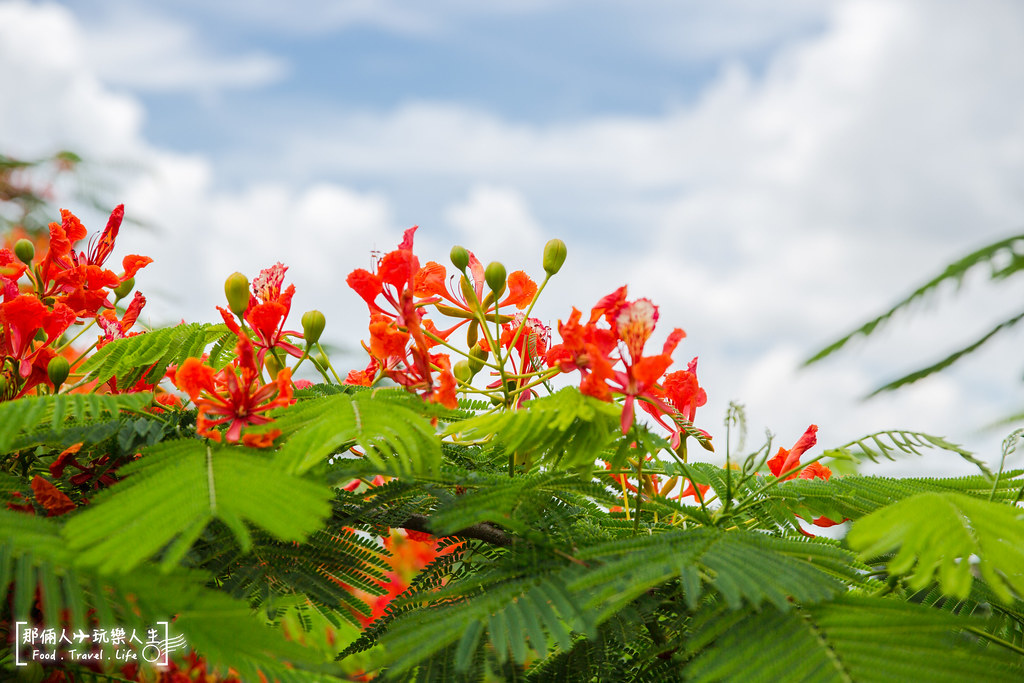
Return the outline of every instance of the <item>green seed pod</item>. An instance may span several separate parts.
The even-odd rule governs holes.
[[[128,278],[120,283],[120,284],[112,290],[118,300],[125,298],[133,289],[135,284],[134,278]]]
[[[470,369],[474,375],[482,369],[489,355],[488,351],[484,350],[479,344],[471,348],[468,363]]]
[[[18,240],[15,244],[13,248],[15,254],[24,264],[30,264],[34,258],[35,250],[33,243],[29,240],[24,238]]]
[[[567,256],[567,249],[565,243],[559,239],[551,239],[546,243],[543,253],[543,267],[546,273],[550,276],[556,274],[562,266]]]
[[[235,272],[228,277],[225,282],[225,292],[229,307],[232,312],[241,317],[247,310],[250,298],[249,287],[249,282],[245,275],[239,272]]]
[[[317,343],[324,330],[326,322],[324,314],[318,310],[313,309],[303,314],[301,321],[303,330],[303,334],[307,347]]]
[[[464,247],[457,245],[452,247],[450,254],[451,261],[456,268],[461,271],[464,272],[469,263],[469,253]]]
[[[456,379],[463,383],[469,383],[472,379],[474,374],[471,370],[469,363],[465,360],[460,360],[453,365],[452,372]]]
[[[58,389],[66,380],[70,372],[70,364],[68,360],[62,356],[56,356],[48,362],[47,370],[47,374],[55,389]]]
[[[491,262],[487,267],[485,271],[485,280],[489,288],[496,293],[501,291],[505,288],[507,274],[504,266],[499,262]]]
[[[471,310],[479,307],[479,301],[473,286],[467,277],[463,276],[460,281],[460,288],[464,298]]]

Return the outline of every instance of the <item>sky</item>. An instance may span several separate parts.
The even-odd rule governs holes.
[[[446,263],[451,244],[462,244],[481,257],[541,277],[541,249],[552,236],[565,240],[570,257],[534,312],[551,326],[627,282],[631,298],[650,297],[661,313],[655,344],[677,326],[689,335],[674,353],[678,367],[699,356],[699,377],[710,398],[696,421],[724,443],[723,416],[730,400],[746,406],[750,447],[759,445],[767,428],[787,448],[814,422],[823,447],[834,447],[874,431],[900,428],[946,436],[996,463],[1007,428],[980,430],[999,417],[1024,409],[1020,331],[1005,332],[983,353],[902,391],[863,402],[862,397],[880,384],[942,357],[1020,310],[1021,282],[992,286],[983,273],[942,292],[866,341],[806,370],[798,367],[814,351],[883,310],[965,252],[1024,229],[1024,5],[1010,0],[807,0],[698,2],[531,0],[401,2],[397,0],[294,0],[288,3],[192,0],[0,1],[0,152],[29,158],[67,147],[84,157],[83,174],[111,204],[123,202],[134,227],[121,232],[119,252],[151,254],[157,261],[137,277],[150,324],[216,319],[225,276],[237,270],[250,276],[280,260],[298,289],[292,315],[315,307],[325,312],[338,366],[363,366],[357,349],[366,332],[366,307],[343,283],[350,270],[371,265],[371,252],[392,249],[413,224],[419,258]],[[955,456],[933,452],[871,471],[903,474],[972,471]],[[72,204],[87,226],[101,229],[106,216]]]

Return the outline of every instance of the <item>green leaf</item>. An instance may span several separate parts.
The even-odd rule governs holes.
[[[152,403],[152,392],[141,392],[121,395],[63,394],[53,396],[25,397],[0,403],[0,452],[7,452],[21,438],[37,429],[48,428],[53,433],[80,426],[86,422],[104,418],[115,417],[123,411],[139,412]]]
[[[686,589],[685,597],[691,608],[697,605],[705,585],[717,591],[731,608],[736,609],[745,603],[756,606],[766,602],[781,610],[790,609],[792,599],[805,603],[828,599],[846,589],[846,583],[859,583],[858,567],[850,553],[825,542],[781,539],[758,533],[739,531],[724,533],[712,529],[699,528],[616,540],[581,550],[576,559],[599,564],[591,569],[574,569],[567,585],[571,591],[584,594],[584,606],[599,610],[605,617],[655,587],[678,577]]]
[[[994,280],[1003,279],[1024,267],[1024,260],[1016,253],[1016,248],[1024,239],[1024,235],[1015,235],[983,247],[947,266],[944,271],[916,289],[881,315],[865,323],[853,331],[828,345],[804,362],[806,366],[822,359],[841,349],[852,339],[859,336],[868,336],[898,313],[937,289],[942,283],[951,282],[959,286],[968,272],[979,265],[994,264],[999,260],[1009,256],[1010,267],[999,269],[993,268],[992,276]]]
[[[973,566],[977,561],[977,571],[1001,601],[1009,604],[1014,594],[1024,595],[1024,508],[981,500],[957,493],[923,493],[890,505],[856,522],[849,532],[847,541],[865,559],[878,557],[894,551],[899,551],[888,564],[889,573],[907,576],[912,589],[921,590],[937,578],[944,593],[964,600],[970,592]]]
[[[395,476],[428,475],[438,472],[441,459],[440,441],[428,419],[414,409],[422,404],[421,400],[403,391],[378,390],[361,392],[354,395],[342,394],[309,400],[275,413],[275,428],[282,429],[287,439],[277,454],[277,462],[289,472],[302,473],[323,462],[331,455],[353,446],[360,446],[364,459],[378,468],[380,472]]]
[[[573,387],[567,387],[552,395],[532,400],[527,410],[508,411],[476,417],[450,425],[443,435],[456,436],[459,441],[483,441],[494,440],[508,454],[516,454],[518,459],[534,465],[539,464],[566,469],[589,468],[618,435],[621,407],[583,394]]]
[[[111,341],[93,354],[83,365],[81,369],[89,380],[101,384],[116,376],[120,388],[133,386],[138,380],[145,378],[151,383],[158,381],[170,364],[179,364],[189,357],[200,357],[211,343],[220,342],[235,335],[223,324],[207,324],[191,323],[152,331],[132,337]],[[221,359],[226,363],[229,358]]]
[[[750,614],[738,622],[712,620],[689,642],[688,651],[697,656],[687,667],[688,679],[700,683],[718,681],[799,681],[827,683],[921,681],[959,683],[963,681],[1019,681],[1022,674],[1017,657],[1006,651],[982,645],[963,635],[960,629],[978,625],[982,622],[926,607],[889,599],[846,596],[833,603],[828,602],[786,612],[767,610]]]
[[[126,572],[170,544],[162,567],[168,571],[187,550],[211,520],[220,519],[231,529],[244,549],[252,544],[245,523],[259,526],[281,540],[302,540],[321,525],[330,510],[331,489],[283,472],[254,450],[210,444],[197,440],[166,442],[148,451],[145,457],[120,470],[126,479],[95,500],[93,504],[67,522],[63,531],[70,548],[79,552],[81,561],[105,572]],[[261,491],[274,492],[270,495],[253,495]]]

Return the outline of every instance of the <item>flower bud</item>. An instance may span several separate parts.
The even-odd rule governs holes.
[[[453,365],[452,372],[456,379],[463,383],[468,383],[471,381],[474,374],[471,369],[469,363],[465,360],[460,360]]]
[[[485,362],[489,355],[488,351],[484,350],[479,344],[471,348],[468,362],[469,368],[474,375],[482,369]]]
[[[30,240],[22,238],[15,243],[13,249],[16,256],[25,264],[30,264],[35,256],[35,249],[33,244]]]
[[[241,317],[247,310],[250,298],[249,287],[249,282],[245,275],[239,272],[235,272],[228,277],[225,282],[225,292],[229,307],[232,312]]]
[[[543,267],[546,273],[550,276],[556,274],[562,266],[567,256],[567,249],[565,243],[559,239],[551,239],[546,243],[543,253]]]
[[[264,359],[264,363],[270,375],[271,379],[276,378],[278,374],[283,368],[279,360],[272,353],[268,353]]]
[[[301,320],[303,331],[303,336],[308,346],[315,344],[320,338],[325,327],[326,322],[324,314],[318,310],[313,309],[303,314]]]
[[[47,370],[47,374],[55,389],[58,389],[66,380],[70,372],[70,365],[68,360],[62,356],[56,356],[48,362]]]
[[[506,282],[506,268],[499,262],[491,262],[487,267],[485,271],[485,280],[489,288],[496,293],[504,289]]]
[[[464,272],[469,263],[469,253],[464,247],[457,245],[452,247],[450,254],[451,261],[456,268],[461,271]]]
[[[475,319],[468,325],[467,336],[467,345],[471,348],[476,345],[479,337],[479,324]]]
[[[135,282],[134,278],[127,278],[112,290],[118,300],[125,298],[133,289]]]

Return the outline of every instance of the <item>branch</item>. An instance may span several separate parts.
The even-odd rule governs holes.
[[[511,534],[496,526],[487,522],[481,522],[452,533],[440,535],[440,537],[465,537],[480,540],[496,546],[505,547],[511,546],[514,538]],[[406,529],[434,535],[438,535],[429,526],[430,519],[427,515],[414,514],[397,526]]]

